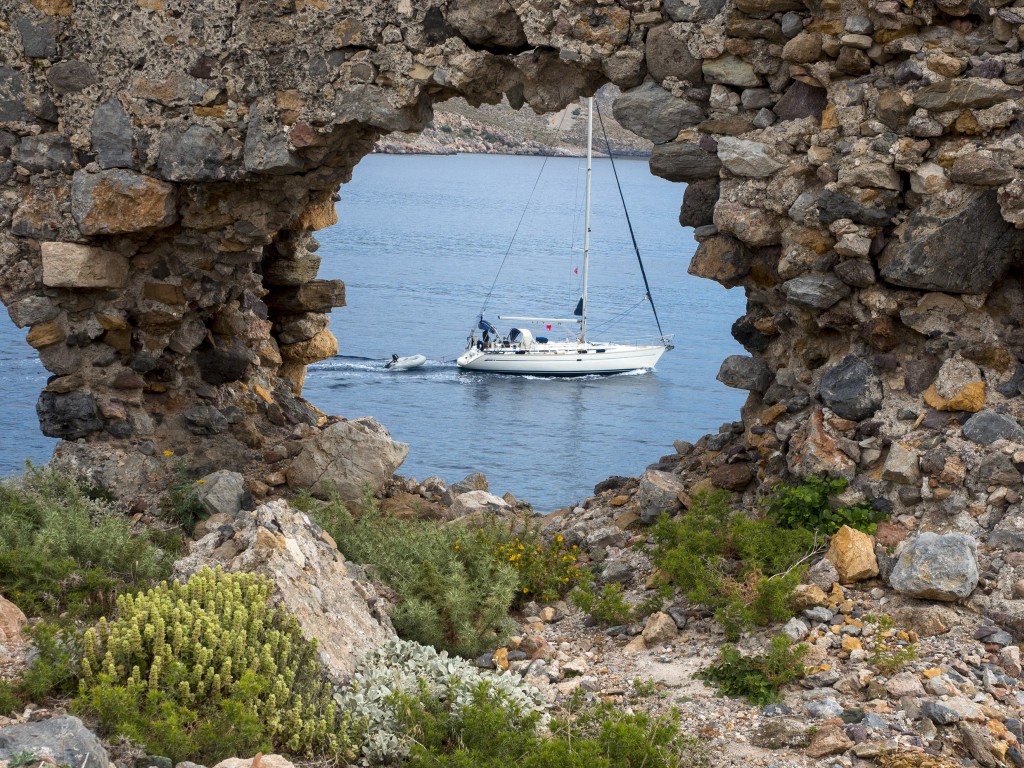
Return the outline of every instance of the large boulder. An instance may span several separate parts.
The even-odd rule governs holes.
[[[488,514],[506,515],[512,511],[510,505],[502,499],[484,490],[472,490],[456,496],[450,508],[448,516],[453,519],[469,516]]]
[[[718,179],[721,162],[715,154],[707,151],[697,144],[682,142],[655,145],[649,163],[652,174],[674,182],[690,182],[702,179]]]
[[[855,420],[865,419],[875,413],[882,403],[882,388],[880,379],[868,363],[855,355],[847,355],[842,361],[830,369],[822,376],[818,389],[818,394],[822,401],[840,417]]]
[[[17,605],[0,596],[0,644],[11,642],[21,637],[22,629],[27,625],[27,618]]]
[[[185,579],[205,566],[220,566],[230,572],[247,572],[265,575],[273,582],[275,598],[298,622],[304,636],[311,640],[316,638],[321,659],[333,680],[343,682],[350,676],[360,657],[394,637],[394,630],[371,584],[351,578],[343,557],[331,539],[303,513],[292,509],[282,500],[276,500],[251,511],[239,513],[229,531],[223,525],[195,543],[187,556],[175,564],[175,577]]]
[[[956,194],[927,196],[922,205],[912,211],[906,221],[898,226],[885,249],[879,254],[878,261],[883,279],[892,284],[915,289],[942,291],[949,293],[984,294],[1005,274],[1024,241],[1024,235],[1002,218],[995,190],[961,191]]]
[[[716,379],[730,387],[751,391],[764,392],[772,381],[772,375],[767,363],[761,359],[743,355],[731,355],[723,361]]]
[[[682,506],[679,495],[686,490],[684,482],[675,474],[658,470],[647,470],[642,477],[634,499],[637,503],[641,521],[646,524],[652,524],[663,511],[674,514],[680,510]]]
[[[768,152],[768,148],[762,143],[737,138],[729,136],[723,136],[718,141],[717,155],[727,170],[738,176],[760,178],[770,176],[785,165],[772,157]]]
[[[814,475],[832,475],[852,479],[856,472],[856,464],[840,449],[836,438],[825,423],[823,411],[817,407],[794,433],[790,441],[790,449],[787,455],[787,465],[791,473],[798,478],[805,478]]]
[[[286,477],[289,486],[294,489],[306,489],[318,498],[328,498],[334,490],[347,504],[360,505],[366,486],[373,492],[379,490],[406,458],[410,446],[393,440],[388,430],[371,417],[363,417],[358,419],[333,423],[309,440],[287,470]]]
[[[674,140],[682,129],[691,127],[704,120],[705,114],[698,105],[678,97],[653,82],[646,82],[637,89],[624,93],[615,100],[613,107],[613,115],[622,126],[639,135],[649,139],[657,145]]]
[[[219,470],[202,478],[197,487],[197,495],[200,502],[210,515],[221,514],[236,515],[241,511],[245,499],[247,495],[245,479],[241,474],[228,470]]]
[[[7,726],[0,729],[0,761],[8,761],[14,754],[28,752],[40,757],[50,757],[59,765],[71,768],[104,768],[108,765],[108,756],[98,737],[86,728],[80,719],[67,715],[60,715],[51,719]]]
[[[925,531],[912,542],[901,554],[889,578],[893,590],[912,597],[946,601],[952,601],[968,597],[978,585],[977,540],[962,533],[937,534]]]

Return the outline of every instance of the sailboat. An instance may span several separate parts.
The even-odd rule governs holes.
[[[514,327],[503,338],[495,327],[480,314],[477,325],[470,333],[465,351],[457,360],[458,367],[469,371],[538,376],[574,376],[610,374],[653,368],[665,352],[673,348],[670,338],[663,334],[649,342],[619,343],[593,341],[587,338],[587,290],[589,271],[592,154],[593,132],[593,97],[587,99],[587,150],[582,295],[571,318],[555,317],[499,316],[499,320],[544,325],[549,330],[555,325],[578,325],[578,334],[561,341],[552,341],[526,328]],[[647,292],[644,298],[650,302],[660,334],[661,330],[641,260],[640,266]],[[639,254],[634,236],[633,242],[639,261]]]

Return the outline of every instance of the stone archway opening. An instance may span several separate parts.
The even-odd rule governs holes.
[[[743,415],[745,453],[761,480],[826,471],[850,477],[880,469],[894,437],[909,433],[899,411],[926,402],[940,413],[998,408],[1019,415],[1022,344],[1019,336],[1024,190],[1019,106],[1024,84],[1014,10],[994,7],[986,16],[960,2],[877,3],[764,0],[592,4],[397,0],[393,5],[287,0],[272,4],[151,0],[131,8],[33,0],[0,9],[0,174],[0,295],[52,374],[37,406],[44,432],[67,440],[62,453],[86,467],[132,458],[135,475],[157,474],[161,451],[188,448],[198,465],[287,464],[320,429],[322,415],[295,394],[303,366],[334,347],[314,316],[343,301],[341,286],[314,277],[309,234],[333,217],[332,196],[382,133],[422,129],[435,103],[460,94],[471,103],[510,102],[552,112],[609,80],[623,88],[620,122],[656,143],[650,168],[667,179],[690,182],[682,213],[701,241],[691,271],[746,290],[749,308],[733,330],[750,354],[729,357],[718,378],[750,393]],[[891,486],[876,491],[905,504]],[[279,334],[303,326],[309,338]]]

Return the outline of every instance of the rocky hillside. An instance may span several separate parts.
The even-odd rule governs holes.
[[[378,152],[438,154],[467,153],[576,156],[586,152],[586,110],[582,100],[552,114],[538,115],[526,106],[514,111],[506,101],[498,105],[482,105],[476,109],[459,97],[438,105],[432,121],[420,132],[412,134],[391,134],[381,139],[374,148]],[[610,84],[597,92],[595,101],[601,113],[601,121],[595,114],[594,151],[598,154],[606,154],[602,121],[612,153],[617,156],[641,156],[650,154],[652,143],[621,127],[613,115],[612,104],[621,91]]]

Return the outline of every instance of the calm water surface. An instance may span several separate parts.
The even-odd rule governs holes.
[[[743,295],[685,273],[696,243],[677,221],[683,186],[652,177],[645,161],[616,161],[664,332],[673,335],[676,348],[665,355],[654,372],[574,379],[507,377],[459,372],[454,364],[494,282],[485,315],[505,334],[513,323],[498,320],[498,314],[570,316],[578,298],[582,256],[583,164],[577,159],[463,155],[448,157],[372,155],[357,165],[352,182],[342,188],[338,225],[319,233],[322,277],[346,281],[348,306],[333,311],[330,322],[343,354],[309,368],[304,395],[327,412],[352,417],[373,415],[412,448],[400,473],[420,479],[435,474],[452,483],[474,470],[486,473],[496,494],[508,490],[545,512],[584,498],[597,482],[613,474],[637,475],[681,438],[691,440],[736,417],[744,395],[714,381],[722,358],[743,351],[729,336],[730,324],[743,312]],[[656,334],[608,161],[595,160],[588,335],[594,341],[627,341]],[[40,435],[33,407],[47,375],[20,331],[7,320],[0,326],[0,360],[7,397],[0,411],[0,429],[9,437],[0,446],[0,471],[20,471],[25,459],[46,462],[55,442]],[[413,371],[392,374],[382,367],[391,354],[426,354],[429,363]],[[558,327],[544,333],[558,339]]]

